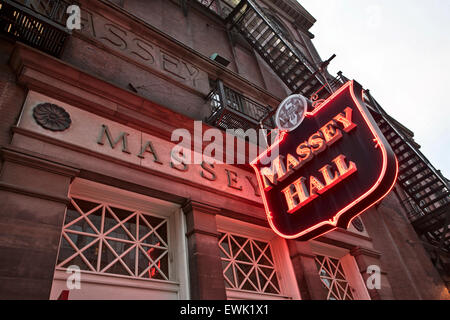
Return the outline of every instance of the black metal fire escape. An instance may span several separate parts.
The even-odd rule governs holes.
[[[395,153],[399,162],[399,175],[397,181],[407,195],[405,206],[409,208],[408,217],[416,232],[423,241],[424,246],[430,254],[431,259],[448,287],[450,283],[450,190],[448,180],[438,171],[432,165],[420,151],[415,143],[405,130],[388,115],[370,94],[366,92],[369,104],[377,110],[373,114],[381,130],[389,142]]]
[[[327,84],[327,79],[321,75],[318,68],[314,68],[298,49],[279,32],[274,24],[254,2],[250,0],[243,0],[233,10],[226,20],[230,28],[237,28],[246,39],[281,79],[293,92],[300,93],[307,97],[309,97]],[[326,90],[331,92],[331,87]]]
[[[77,4],[77,1],[63,0],[0,0],[0,34],[14,41],[19,41],[57,57],[60,57],[64,48],[67,39],[70,35],[69,31],[66,27],[66,19],[68,18],[67,7],[73,4]]]
[[[307,97],[314,97],[317,101],[327,97],[341,85],[341,78],[327,79],[323,73],[330,60],[324,62],[318,67],[313,66],[295,45],[282,34],[277,26],[253,0],[198,0],[196,1],[223,19],[229,30],[237,30],[266,62],[292,92],[301,94]],[[232,104],[226,96],[220,97],[221,89],[216,87],[215,92],[219,94],[217,101],[211,100],[213,115],[207,120],[212,124],[224,128],[240,128],[257,127],[260,122],[265,127],[270,127],[273,108],[260,106],[259,110],[265,108],[267,112],[263,113],[250,110],[242,110],[244,116],[238,119],[235,108],[228,108]],[[224,112],[225,116],[218,116],[220,109]],[[250,111],[252,111],[251,120],[247,119]],[[237,126],[246,122],[248,126]],[[215,97],[214,93],[208,97]],[[221,101],[225,102],[220,105]]]

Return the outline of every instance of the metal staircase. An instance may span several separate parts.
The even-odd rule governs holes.
[[[325,61],[320,67],[314,67],[305,57],[296,46],[283,35],[278,29],[275,23],[265,15],[262,9],[252,0],[231,1],[197,0],[197,2],[203,5],[219,16],[224,19],[229,29],[237,29],[280,78],[293,92],[309,97],[320,91],[320,98],[324,98],[331,94],[333,90],[327,83],[327,79],[320,73],[329,61]]]
[[[227,20],[231,28],[237,28],[245,38],[280,78],[293,92],[300,93],[307,97],[309,97],[324,86],[327,82],[325,78],[321,75],[318,69],[313,67],[310,63],[297,48],[280,33],[274,23],[267,18],[261,9],[251,0],[240,1],[238,6],[232,11]]]

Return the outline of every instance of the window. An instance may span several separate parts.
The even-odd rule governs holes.
[[[224,281],[228,299],[255,299],[259,300],[270,299],[300,299],[299,291],[285,240],[275,235],[272,230],[244,222],[231,219],[221,216],[216,216],[220,237],[218,243],[222,264]]]
[[[58,262],[58,267],[67,267],[71,265],[77,265],[83,270],[104,273],[109,273],[141,278],[169,280],[168,241],[168,220],[144,212],[115,207],[104,202],[83,200],[78,198],[71,198],[71,203],[68,207],[62,237]]]
[[[70,188],[70,203],[67,208],[61,236],[60,246],[51,294],[51,299],[57,299],[62,291],[67,289],[67,279],[71,275],[70,270],[74,266],[80,269],[81,289],[70,290],[69,299],[189,299],[184,217],[178,205],[127,191],[81,179],[75,179]]]
[[[319,277],[322,283],[327,290],[327,300],[371,300],[363,279],[360,273],[354,257],[350,255],[349,250],[343,248],[330,245],[313,240],[310,243],[315,256],[315,260]]]
[[[318,268],[320,277],[322,282],[328,290],[327,300],[354,300],[352,292],[353,289],[350,287],[344,273],[341,262],[340,260],[325,256],[316,256],[315,260]]]
[[[280,294],[280,289],[275,268],[270,243],[242,237],[228,233],[222,233],[219,243],[226,288],[230,288],[248,290],[263,293],[267,293]]]

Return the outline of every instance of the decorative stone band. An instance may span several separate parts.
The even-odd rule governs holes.
[[[237,166],[226,164],[209,164],[204,161],[200,164],[191,164],[187,162],[175,163],[172,153],[176,143],[123,124],[86,111],[76,107],[33,91],[30,91],[26,100],[21,119],[16,130],[40,136],[40,139],[51,139],[52,143],[62,145],[67,148],[89,154],[149,172],[160,177],[168,177],[172,180],[183,184],[201,188],[213,192],[223,194],[254,205],[261,204],[261,199],[254,174]],[[195,159],[196,154],[193,149],[191,159]],[[70,128],[63,130],[64,126],[70,126]]]

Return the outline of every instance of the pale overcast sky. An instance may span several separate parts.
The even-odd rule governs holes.
[[[441,170],[446,177],[450,179],[450,102],[448,98],[450,94],[450,0],[299,0],[300,4],[306,8],[318,21],[310,30],[315,36],[314,42],[322,58],[327,60],[334,52],[337,56],[330,64],[329,71],[334,74],[341,69],[348,78],[358,80],[366,89],[370,89],[372,94],[387,112],[415,133],[415,141],[422,146],[421,150],[436,168]]]

